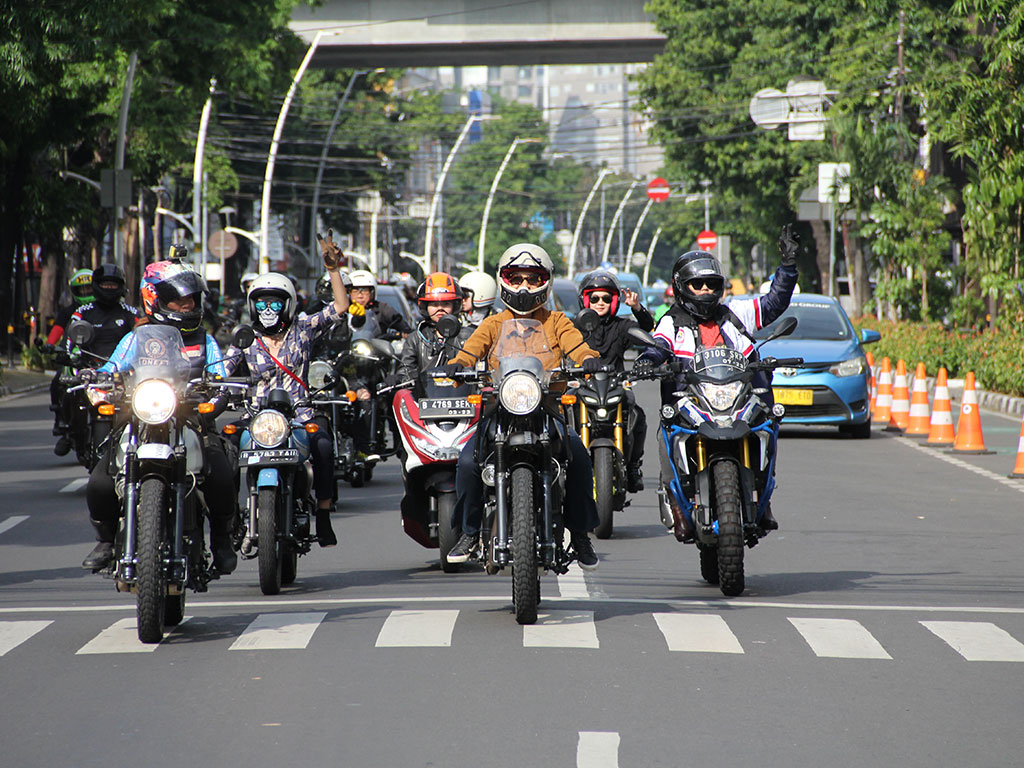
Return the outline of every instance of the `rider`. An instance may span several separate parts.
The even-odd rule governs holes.
[[[119,266],[106,262],[93,270],[91,284],[93,300],[79,307],[71,316],[69,325],[83,320],[94,326],[95,334],[86,351],[92,354],[84,356],[82,364],[92,369],[109,357],[123,337],[132,330],[139,318],[139,311],[125,302],[123,298],[126,290],[125,274]],[[67,454],[72,444],[64,430],[53,451],[59,456]],[[72,352],[72,346],[69,339],[66,345],[68,353]]]
[[[366,270],[356,270],[349,274],[352,282],[351,295],[351,301],[360,305],[373,313],[373,319],[366,322],[369,326],[374,319],[380,328],[373,333],[382,337],[399,332],[403,337],[412,331],[404,317],[389,305],[376,300],[376,291],[377,281],[373,274]]]
[[[463,291],[464,296],[462,306],[462,320],[464,327],[475,330],[485,318],[494,313],[494,305],[497,293],[497,284],[493,277],[481,271],[473,271],[462,276],[459,280],[459,284]]]
[[[487,360],[506,320],[532,319],[542,324],[549,347],[554,353],[566,355],[589,372],[599,370],[600,362],[597,353],[584,343],[580,333],[565,314],[545,308],[550,289],[553,266],[548,253],[538,245],[523,243],[508,247],[497,263],[501,297],[507,309],[485,319],[465,344],[464,349],[443,368],[450,374],[465,366],[475,365],[477,360]],[[592,571],[599,562],[588,534],[599,522],[593,494],[593,473],[589,453],[574,430],[566,429],[570,459],[567,469],[564,508],[565,524],[571,535],[571,544],[581,567]],[[476,546],[483,515],[483,496],[482,467],[475,461],[476,439],[468,441],[460,455],[457,468],[454,519],[461,522],[462,536],[446,557],[449,563],[459,563],[467,561]],[[477,430],[477,437],[487,430]]]
[[[610,272],[600,270],[589,273],[582,279],[579,289],[579,299],[580,309],[592,309],[601,319],[597,327],[586,336],[588,345],[599,353],[602,364],[616,371],[624,370],[624,355],[627,348],[633,343],[628,334],[629,328],[638,327],[648,332],[654,329],[654,320],[649,311],[640,303],[638,294],[630,290],[622,291],[616,277]],[[631,453],[626,458],[628,492],[635,493],[643,489],[643,476],[641,468],[647,427],[644,410],[636,407],[635,397],[631,390],[627,390],[626,395],[629,412],[634,414],[631,435]],[[632,311],[634,320],[617,316],[620,294]]]
[[[443,316],[457,312],[461,302],[460,285],[448,273],[436,272],[428,275],[418,289],[417,301],[421,312],[425,319],[419,323],[416,329],[404,342],[398,370],[398,381],[407,381],[416,378],[421,371],[444,363],[459,351],[458,345],[444,339],[435,326]]]
[[[190,378],[200,377],[205,369],[217,375],[226,375],[219,346],[203,327],[203,306],[206,283],[198,273],[176,260],[150,263],[143,272],[140,291],[144,312],[150,323],[173,326],[179,330],[184,344],[182,351],[191,364]],[[210,517],[210,547],[215,568],[222,574],[231,574],[237,564],[231,536],[238,514],[234,480],[235,470],[226,453],[222,439],[212,430],[206,430],[201,421],[197,422],[204,432],[204,453],[205,463],[199,484],[203,492]],[[98,542],[83,562],[83,568],[96,571],[105,567],[113,560],[113,546],[120,508],[107,447],[90,474],[86,494],[90,517]],[[101,372],[123,372],[132,366],[138,353],[134,332],[119,341],[109,361],[100,368]]]
[[[672,285],[668,285],[664,291],[662,304],[655,308],[654,318],[655,322],[659,321],[664,314],[674,305],[674,289]]]
[[[59,308],[54,323],[45,341],[41,346],[43,353],[51,354],[70,324],[73,313],[93,300],[92,289],[92,269],[80,269],[75,271],[69,281],[69,291],[73,300],[69,305]],[[63,371],[58,370],[51,381],[50,390],[51,403],[50,409],[54,414],[54,423],[52,434],[59,438],[54,451],[59,456],[67,455],[71,447],[71,441],[65,436],[68,426],[64,403],[64,399],[67,386],[62,380]]]
[[[741,351],[749,357],[755,352],[751,334],[776,320],[788,307],[799,275],[796,264],[800,246],[799,238],[790,223],[783,227],[779,240],[781,261],[767,294],[748,299],[734,299],[727,306],[721,303],[727,281],[719,260],[706,251],[688,251],[677,258],[673,267],[672,278],[676,303],[660,320],[653,334],[658,346],[645,350],[636,361],[633,371],[642,374],[673,356],[686,367],[698,349],[722,345]],[[662,397],[664,404],[673,401],[671,393],[686,386],[683,381],[663,382]],[[663,441],[659,441],[663,483],[672,471]],[[779,526],[768,507],[760,525],[766,530],[775,530]],[[689,535],[682,514],[672,508],[677,524],[676,536]],[[765,374],[759,373],[754,385],[767,389],[770,398],[770,382]]]
[[[328,332],[338,317],[348,311],[349,297],[340,275],[340,260],[344,256],[329,232],[328,237],[319,241],[332,288],[333,302],[317,313],[309,315],[297,312],[298,297],[292,281],[281,273],[262,274],[250,284],[247,300],[256,336],[255,342],[243,351],[232,346],[226,356],[226,366],[231,372],[244,356],[250,373],[257,380],[252,400],[257,404],[272,389],[285,389],[294,401],[304,398],[308,390],[306,382],[313,344],[319,336]],[[337,540],[330,517],[336,495],[332,430],[328,420],[308,407],[299,407],[294,414],[299,422],[315,424],[320,428],[309,436],[314,478],[314,491],[317,498],[316,534],[321,547],[337,546]]]

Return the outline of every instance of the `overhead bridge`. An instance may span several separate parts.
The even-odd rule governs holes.
[[[665,37],[656,31],[652,16],[644,12],[645,0],[328,0],[317,8],[299,7],[294,13],[289,27],[310,42],[318,30],[325,31],[311,65],[326,68],[415,67],[541,64],[625,63],[649,61],[664,49]]]

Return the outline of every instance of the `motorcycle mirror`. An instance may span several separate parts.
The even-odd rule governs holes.
[[[376,353],[381,355],[386,359],[391,359],[395,357],[394,351],[389,342],[382,339],[375,339],[369,339],[371,345]]]
[[[445,315],[436,322],[436,329],[444,339],[451,339],[457,337],[461,329],[461,324],[458,319],[454,314],[449,313]]]
[[[95,329],[93,325],[86,321],[78,321],[73,323],[67,332],[69,338],[74,346],[86,346],[95,338]]]
[[[644,346],[651,347],[656,346],[656,343],[651,334],[636,326],[628,328],[627,334],[631,338]]]
[[[232,332],[232,341],[233,345],[240,349],[246,349],[254,343],[255,339],[255,333],[252,327],[248,325],[240,324],[235,327]]]
[[[600,316],[592,309],[587,308],[580,311],[574,318],[577,328],[587,336],[596,329],[600,323]]]
[[[797,318],[793,316],[787,316],[778,322],[778,325],[769,336],[760,342],[759,347],[768,342],[775,339],[792,334],[798,324]]]

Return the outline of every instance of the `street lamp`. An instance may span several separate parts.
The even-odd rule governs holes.
[[[646,288],[649,284],[649,271],[651,262],[662,230],[660,225],[655,232],[648,250],[646,261],[644,269],[642,282]]]
[[[575,228],[569,254],[568,265],[568,278],[574,277],[576,253],[579,239],[585,217],[590,204],[599,186],[606,176],[612,173],[608,168],[602,168],[599,173],[595,182],[586,198]]]
[[[634,190],[638,185],[640,181],[634,180],[630,185],[617,208],[614,215],[606,236],[603,248],[602,257],[602,263],[607,261],[612,237],[616,226],[620,218],[626,203]]]
[[[507,151],[494,178],[486,201],[482,219],[478,249],[477,271],[484,271],[484,260],[487,224],[492,203],[496,193],[500,179],[508,164],[517,146],[523,143],[542,143],[540,138],[524,138],[516,137]]]
[[[636,224],[630,239],[627,251],[627,259],[632,257],[633,249],[640,230],[647,215],[654,202],[654,198],[649,198]]]
[[[192,200],[192,222],[206,221],[203,215],[202,201],[205,197],[205,184],[204,163],[205,141],[212,105],[216,82],[216,78],[210,78],[209,95],[202,110],[196,143],[193,177]],[[206,242],[199,243],[194,239],[194,243],[202,252],[203,273],[205,278],[205,258]],[[198,227],[201,231],[204,227]]]

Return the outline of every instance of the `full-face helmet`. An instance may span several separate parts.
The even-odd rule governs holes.
[[[725,278],[721,265],[717,258],[707,251],[689,251],[677,257],[672,272],[672,280],[676,302],[693,317],[702,321],[712,318],[724,294]],[[710,294],[694,294],[690,287],[691,283],[698,285],[702,283],[713,290]]]
[[[92,289],[95,300],[100,306],[109,307],[118,303],[125,294],[126,288],[126,280],[124,271],[117,264],[105,263],[97,267],[92,274]],[[113,288],[105,287],[112,284],[117,286]]]
[[[145,314],[157,323],[171,325],[186,333],[197,330],[201,327],[207,286],[201,275],[180,262],[161,261],[149,264],[144,270],[140,284],[140,295]],[[173,310],[168,307],[169,302],[182,300],[187,297],[192,297],[194,301],[194,309],[187,311]]]
[[[549,293],[553,264],[550,257],[544,249],[537,245],[528,243],[521,243],[509,247],[499,259],[497,272],[501,298],[504,303],[513,313],[523,315],[530,314],[545,303]],[[514,276],[519,276],[523,278],[514,284],[510,280]]]
[[[87,269],[79,269],[74,272],[69,281],[69,290],[76,304],[81,306],[93,301],[92,276],[94,271]]]

